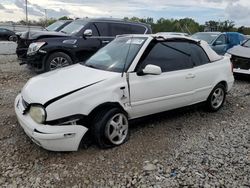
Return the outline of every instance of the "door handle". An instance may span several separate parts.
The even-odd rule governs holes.
[[[106,41],[102,41],[103,44],[107,44],[111,41],[104,40]]]
[[[187,75],[186,78],[186,79],[190,79],[195,78],[195,75],[191,73]]]

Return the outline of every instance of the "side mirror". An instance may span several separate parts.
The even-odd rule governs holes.
[[[91,37],[92,35],[92,30],[90,29],[86,29],[84,32],[84,36],[86,36]]]
[[[215,41],[214,44],[214,46],[221,45],[224,43],[221,41]]]
[[[147,74],[152,75],[159,75],[163,72],[162,71],[160,67],[155,65],[150,64],[148,65],[143,69],[137,73],[138,76],[147,75]]]

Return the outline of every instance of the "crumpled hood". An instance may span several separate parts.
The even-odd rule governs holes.
[[[34,39],[32,40],[37,39],[43,37],[43,38],[56,37],[66,37],[70,35],[66,34],[65,34],[61,32],[47,31],[26,31],[28,32],[23,32],[21,36],[21,38],[26,39]]]
[[[101,82],[120,73],[99,70],[84,66],[80,64],[70,66],[43,74],[37,76],[30,79],[23,88],[21,94],[24,100],[29,103],[33,103],[44,104],[59,97],[70,94],[77,91],[85,89]]]
[[[250,48],[239,45],[237,46],[236,46],[228,50],[227,53],[229,53],[229,54],[245,58],[250,58]]]

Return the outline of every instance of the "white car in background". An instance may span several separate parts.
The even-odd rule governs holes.
[[[121,145],[128,140],[129,132],[129,120],[173,109],[198,103],[205,102],[208,109],[212,111],[217,111],[222,107],[227,93],[232,87],[234,81],[230,58],[217,55],[206,42],[200,41],[185,37],[170,35],[128,35],[118,37],[108,45],[100,50],[84,63],[74,65],[58,70],[39,75],[29,80],[15,100],[15,111],[20,124],[28,136],[37,144],[46,149],[56,151],[74,151],[78,149],[81,141],[89,130],[97,145],[103,148]]]

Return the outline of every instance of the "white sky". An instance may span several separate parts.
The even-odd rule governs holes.
[[[81,18],[86,16],[91,17],[115,17],[119,18],[136,16],[141,18],[152,17],[156,20],[161,17],[168,18],[179,18],[190,17],[201,23],[210,20],[227,20],[227,19],[235,21],[236,25],[240,26],[241,25],[250,26],[250,0],[177,0],[129,0],[125,1],[113,0],[106,1],[100,0],[28,0],[29,4],[29,19],[35,19],[44,18],[44,9],[47,8],[48,17],[60,17],[65,15],[73,17],[77,17]],[[0,0],[0,21],[17,21],[25,18],[25,9],[24,11],[25,0]]]

